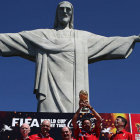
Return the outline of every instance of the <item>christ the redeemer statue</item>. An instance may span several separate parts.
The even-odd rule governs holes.
[[[118,59],[127,58],[133,50],[134,43],[140,41],[140,36],[118,37],[106,37],[94,34],[89,32],[78,30],[73,29],[73,7],[71,3],[65,1],[58,4],[56,12],[56,16],[55,20],[54,29],[40,29],[29,31],[25,31],[17,33],[12,33],[0,34],[0,55],[5,57],[14,56],[19,56],[32,61],[36,63],[36,72],[34,92],[36,95],[38,102],[38,112],[74,112],[77,110],[79,101],[79,91],[82,89],[89,91],[88,68],[88,63],[92,63],[103,60],[114,59]]]

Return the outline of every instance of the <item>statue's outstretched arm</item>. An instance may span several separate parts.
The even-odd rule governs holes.
[[[29,59],[31,60],[34,56],[35,54],[35,50],[31,44],[30,43],[30,42],[22,38],[22,36],[18,33],[7,33],[5,34],[0,34],[0,55],[3,56],[7,57],[8,55],[8,57],[11,56],[20,56],[24,58]]]
[[[88,53],[89,63],[91,63],[103,60],[120,59],[127,58],[131,53],[134,47],[135,43],[136,42],[140,42],[140,37],[138,36],[120,37],[121,36],[111,37],[106,37],[93,34],[92,36],[92,33],[89,37],[88,42]]]

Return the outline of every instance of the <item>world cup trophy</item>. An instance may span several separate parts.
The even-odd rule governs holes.
[[[87,91],[83,90],[82,89],[79,93],[79,97],[80,99],[79,103],[81,102],[85,102],[83,103],[88,102],[88,95]],[[81,111],[84,112],[88,112],[89,111],[89,107],[88,109],[85,105],[85,107],[82,107]]]

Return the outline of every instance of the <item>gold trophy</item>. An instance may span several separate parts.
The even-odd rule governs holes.
[[[88,95],[87,91],[83,90],[81,90],[79,94],[80,101],[78,102],[88,102]],[[86,107],[82,107],[81,111],[84,112],[88,112],[89,110],[90,109]]]

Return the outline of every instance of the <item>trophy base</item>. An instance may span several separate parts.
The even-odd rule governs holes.
[[[83,112],[89,113],[87,112],[89,112],[89,108],[84,107],[80,110]]]

